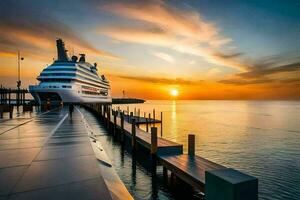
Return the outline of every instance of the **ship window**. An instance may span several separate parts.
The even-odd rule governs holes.
[[[63,85],[62,88],[72,88],[72,86],[69,86]]]

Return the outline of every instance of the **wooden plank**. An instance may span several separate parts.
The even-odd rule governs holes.
[[[203,189],[205,184],[205,171],[213,170],[218,169],[222,169],[227,168],[223,166],[198,156],[180,155],[176,155],[174,156],[159,156],[159,160],[162,165],[171,171],[177,176],[186,182],[195,187],[199,189]]]

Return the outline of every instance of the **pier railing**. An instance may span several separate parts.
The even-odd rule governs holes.
[[[104,122],[106,129],[116,137],[120,139],[121,143],[129,142],[133,152],[138,151],[142,148],[149,154],[157,159],[153,159],[155,164],[163,166],[163,173],[165,178],[168,178],[170,172],[171,179],[174,181],[177,177],[182,180],[194,188],[203,192],[204,192],[206,200],[216,200],[220,199],[225,200],[258,200],[258,179],[252,176],[250,176],[237,170],[220,165],[195,154],[195,135],[190,134],[188,137],[188,154],[183,154],[183,145],[171,141],[158,136],[156,127],[151,127],[150,134],[148,125],[155,123],[144,116],[145,117],[136,116],[129,112],[129,110],[125,111],[119,110],[113,110],[109,105],[89,104],[84,104],[84,106],[98,115],[100,119]],[[141,124],[141,122],[146,124],[146,132],[138,127],[137,118]]]

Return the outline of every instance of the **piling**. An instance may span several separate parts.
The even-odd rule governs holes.
[[[195,135],[193,134],[189,134],[188,137],[188,155],[191,156],[195,156]]]
[[[125,135],[124,128],[124,112],[125,111],[121,112],[121,117],[120,115],[121,119],[121,136],[120,139],[121,137],[121,142],[124,142],[124,137],[125,139],[124,133]]]
[[[151,127],[151,154],[156,154],[157,150],[157,128],[155,127]]]
[[[131,119],[132,127],[131,131],[132,133],[132,142],[131,140],[132,147],[135,151],[136,147],[136,123],[135,119]]]
[[[153,127],[155,127],[155,109],[153,109]]]
[[[133,118],[133,112],[130,112],[129,120],[128,120],[130,123]]]
[[[163,113],[161,111],[161,132],[160,130],[161,134],[161,138],[163,134]]]
[[[148,118],[144,118],[146,119],[146,132],[149,132],[149,122]]]
[[[114,121],[113,128],[113,132],[114,136],[116,136],[116,132],[117,120],[117,111],[114,111],[113,113]]]
[[[10,116],[9,114],[11,120],[13,117],[13,106],[11,105],[9,106],[10,112],[9,110],[10,114]]]

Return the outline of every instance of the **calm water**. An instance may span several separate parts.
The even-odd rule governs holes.
[[[179,143],[183,143],[186,151],[187,143],[187,136],[190,132],[196,135],[196,154],[197,154],[216,162],[245,172],[259,178],[259,195],[261,200],[273,200],[300,199],[300,101],[148,101],[144,104],[130,105],[131,112],[136,108],[141,110],[141,115],[145,114],[142,112],[152,113],[152,109],[156,108],[156,118],[160,118],[160,111],[163,111],[163,137]],[[127,105],[119,106],[126,110]]]

